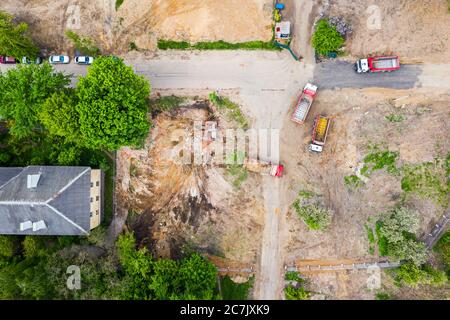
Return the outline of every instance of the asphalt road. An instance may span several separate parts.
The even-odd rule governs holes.
[[[398,89],[408,89],[420,86],[419,77],[422,72],[422,67],[415,65],[403,65],[400,70],[389,73],[377,73],[359,74],[354,71],[353,64],[340,61],[334,61],[320,64],[315,68],[314,77],[314,81],[321,89],[348,88],[365,88],[374,87]]]

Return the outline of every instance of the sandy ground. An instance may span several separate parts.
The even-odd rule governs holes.
[[[270,40],[272,35],[271,31],[272,1],[268,0],[251,0],[247,1],[229,0],[220,1],[210,0],[126,0],[117,13],[117,20],[121,22],[118,31],[128,41],[134,41],[139,48],[146,49],[152,49],[157,39],[183,40],[192,42],[222,40],[233,42],[237,42],[253,40]],[[135,39],[129,36],[134,35]]]
[[[272,36],[272,0],[249,0],[245,1],[231,0],[216,1],[212,0],[125,0],[116,12],[115,7],[115,0],[80,0],[76,1],[68,0],[55,1],[47,0],[7,0],[0,3],[0,9],[15,15],[18,21],[23,21],[29,24],[32,36],[40,47],[49,49],[50,53],[70,52],[72,48],[64,35],[65,30],[70,29],[82,35],[91,37],[103,53],[112,53],[119,54],[127,52],[131,42],[135,43],[138,49],[155,50],[158,39],[185,40],[192,42],[222,40],[233,42],[240,42],[254,40],[260,40],[269,41]]]
[[[345,17],[353,26],[354,31],[347,44],[346,49],[352,56],[362,57],[371,54],[397,54],[401,56],[404,63],[419,63],[423,62],[434,63],[447,63],[450,57],[450,21],[448,11],[448,0],[399,0],[395,1],[385,0],[374,1],[370,0],[329,0],[323,2],[325,11],[328,15]],[[380,19],[379,26],[373,19]]]
[[[262,229],[263,210],[258,186],[260,177],[251,175],[238,190],[230,184],[230,178],[222,166],[206,166],[191,164],[179,164],[172,160],[172,152],[180,135],[193,131],[194,121],[204,121],[211,118],[209,112],[202,103],[194,108],[182,109],[171,115],[165,114],[159,115],[155,121],[155,127],[148,139],[146,147],[141,150],[124,149],[119,153],[118,184],[119,208],[125,208],[129,213],[127,227],[134,231],[140,244],[149,248],[158,257],[180,257],[188,250],[194,249],[201,252],[249,265],[255,265],[259,248]]]
[[[385,143],[390,150],[400,152],[399,164],[431,162],[435,156],[441,156],[450,152],[450,120],[448,116],[450,96],[446,92],[430,93],[425,90],[409,91],[399,91],[380,89],[321,91],[314,105],[313,113],[332,116],[333,122],[324,154],[319,156],[305,152],[309,141],[312,116],[302,128],[292,124],[286,124],[281,135],[285,138],[297,136],[297,144],[290,143],[286,139],[282,145],[282,159],[286,164],[289,189],[286,201],[294,201],[299,190],[309,190],[322,195],[326,200],[326,206],[333,209],[335,213],[332,224],[325,233],[309,231],[305,224],[291,210],[287,216],[288,234],[286,244],[286,261],[292,261],[299,259],[359,259],[376,260],[378,256],[369,254],[369,245],[364,227],[369,217],[373,217],[396,204],[401,193],[400,180],[382,172],[375,173],[365,186],[355,191],[348,190],[344,184],[344,176],[354,174],[355,170],[366,154],[363,147],[367,143]],[[321,292],[334,299],[365,299],[370,297],[361,281],[368,275],[363,271],[313,276],[312,288]],[[425,234],[444,212],[443,208],[433,202],[412,197],[407,203],[420,211],[421,227],[419,236]],[[391,123],[384,118],[391,113],[401,114],[407,119],[401,123]]]

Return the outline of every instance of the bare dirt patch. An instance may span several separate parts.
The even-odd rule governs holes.
[[[115,7],[115,0],[74,1],[70,0],[55,1],[47,0],[33,0],[29,1],[19,0],[7,0],[0,3],[0,9],[15,15],[18,21],[24,21],[30,25],[30,32],[40,47],[49,49],[53,51],[67,52],[72,49],[64,34],[67,29],[71,29],[81,35],[91,37],[103,53],[113,53],[120,54],[130,50],[130,44],[134,43],[138,49],[152,50],[156,49],[157,39],[181,40],[190,42],[223,40],[230,42],[241,42],[255,40],[269,41],[272,36],[272,1],[266,0],[250,0],[246,1],[230,0],[217,1],[209,0],[125,0],[116,12]]]
[[[371,54],[399,54],[404,62],[448,63],[450,56],[450,22],[448,10],[448,1],[442,0],[400,0],[396,1],[382,0],[376,2],[369,0],[331,0],[323,2],[326,15],[345,17],[353,26],[354,31],[347,44],[346,50],[352,55],[362,57]],[[374,10],[368,11],[369,6],[378,6],[381,19],[381,29],[369,29],[367,24],[374,15]]]
[[[379,259],[377,252],[373,254],[369,252],[369,242],[365,226],[369,218],[376,219],[377,215],[387,210],[399,202],[402,192],[400,177],[388,173],[384,170],[373,173],[367,183],[358,188],[350,189],[344,184],[344,177],[355,173],[358,166],[367,154],[366,144],[383,144],[387,150],[399,152],[398,164],[418,164],[431,161],[450,152],[450,118],[448,114],[449,94],[429,93],[424,90],[408,91],[399,91],[373,89],[369,90],[341,90],[320,92],[313,106],[312,114],[324,114],[332,117],[333,121],[326,147],[322,155],[311,154],[306,150],[310,139],[313,118],[310,114],[308,121],[303,127],[288,123],[284,127],[283,137],[296,137],[297,144],[289,143],[282,143],[282,161],[286,163],[288,184],[287,203],[292,203],[301,189],[324,195],[326,206],[335,212],[331,226],[324,232],[310,231],[291,208],[287,215],[287,229],[289,230],[286,243],[287,261],[311,259],[323,260],[336,259],[354,259],[371,261]],[[360,278],[368,277],[367,273],[358,271],[350,273],[340,273],[340,278],[335,275],[314,275],[314,279],[324,277],[315,288],[332,298],[368,298],[367,292]],[[413,196],[406,203],[420,211],[421,225],[420,236],[429,231],[429,227],[439,219],[444,212],[444,208],[433,201]],[[391,118],[392,115],[402,116],[402,120],[398,122],[393,121],[401,118]],[[339,291],[339,287],[345,285],[345,291]]]
[[[184,107],[168,113],[158,115],[145,147],[141,150],[122,149],[118,159],[128,159],[128,161],[119,161],[119,178],[118,203],[129,212],[128,227],[136,233],[139,243],[143,246],[147,246],[156,256],[176,258],[193,249],[247,265],[255,265],[260,244],[264,211],[259,190],[251,186],[258,185],[258,176],[250,175],[240,188],[233,187],[225,168],[221,166],[184,164],[173,161],[172,152],[180,136],[191,135],[194,127],[194,121],[205,121],[212,118],[211,111],[205,101],[203,105],[196,103],[195,108]]]

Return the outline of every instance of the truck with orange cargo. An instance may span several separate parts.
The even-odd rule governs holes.
[[[317,93],[318,87],[310,83],[307,83],[303,90],[302,94],[299,99],[296,105],[295,111],[292,115],[291,120],[299,124],[304,124],[305,121],[310,110],[312,104]]]
[[[312,136],[312,142],[309,147],[309,150],[312,152],[321,153],[326,142],[331,122],[331,118],[320,115],[319,115],[314,119],[314,124]]]

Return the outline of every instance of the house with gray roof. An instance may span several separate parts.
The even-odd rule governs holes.
[[[90,231],[99,225],[102,219],[103,211],[103,174],[100,170],[96,170],[86,167],[38,166],[30,166],[23,168],[0,168],[0,234],[21,235],[88,235]]]

